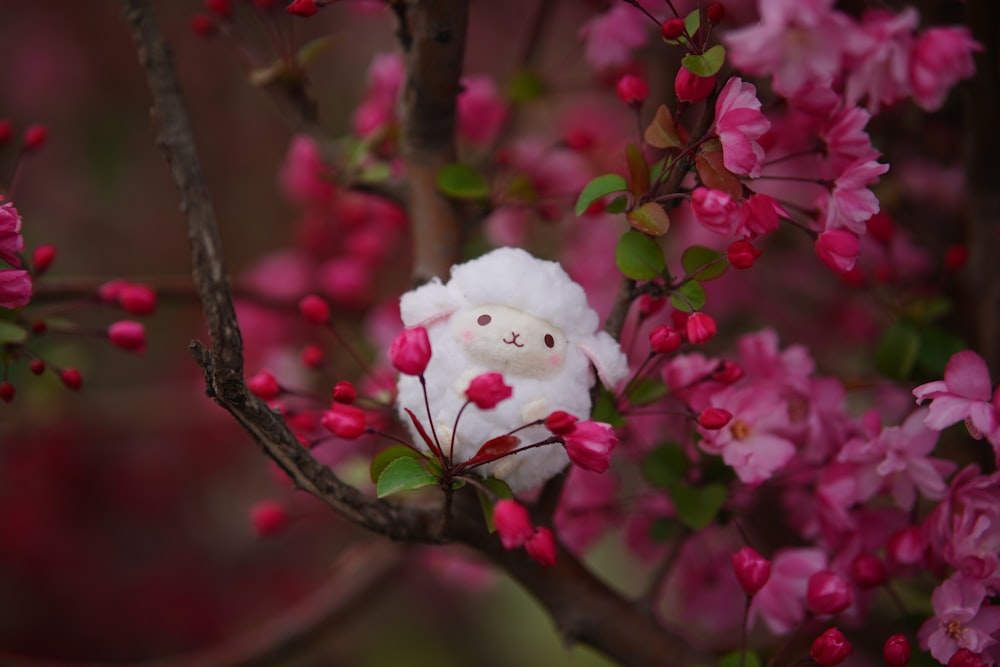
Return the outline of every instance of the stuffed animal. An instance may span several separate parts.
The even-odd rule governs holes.
[[[436,279],[402,296],[401,317],[406,327],[425,326],[433,353],[424,374],[434,428],[446,455],[454,436],[453,462],[462,462],[474,456],[483,443],[560,410],[582,419],[588,418],[591,407],[590,391],[595,381],[591,364],[606,387],[613,387],[628,375],[627,361],[616,340],[599,329],[599,316],[589,305],[584,290],[555,262],[541,260],[518,248],[500,248],[453,268],[447,285]],[[559,472],[569,461],[562,446],[555,444],[508,456],[477,469],[482,475],[503,478],[515,492],[528,491]],[[469,404],[456,425],[456,417],[466,400],[465,391],[473,377],[489,372],[499,372],[513,389],[512,397],[485,411]],[[403,423],[411,424],[403,409],[408,408],[426,424],[427,414],[419,378],[403,374],[398,381],[398,406]],[[535,425],[518,432],[522,447],[552,436],[544,426]],[[423,442],[413,431],[414,442]]]

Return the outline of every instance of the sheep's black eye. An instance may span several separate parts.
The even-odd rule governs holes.
[[[478,317],[477,322],[480,326],[484,326],[488,325],[491,321],[491,316],[487,314],[483,314]]]
[[[546,334],[544,337],[544,341],[545,345],[549,348],[553,348],[555,344],[555,340],[551,334]]]

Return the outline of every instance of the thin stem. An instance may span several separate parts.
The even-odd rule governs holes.
[[[461,407],[456,416],[453,426],[450,441],[449,451],[447,457],[447,462],[449,469],[453,464],[453,453],[459,421],[464,411],[471,402],[471,400],[466,400]]]
[[[557,443],[563,443],[562,437],[553,436],[544,440],[497,455],[470,465],[462,463],[455,467],[456,472],[473,469],[486,464],[494,462],[499,459],[518,454],[528,450]]]
[[[442,466],[450,467],[450,461],[446,463],[442,449],[436,431],[432,414],[430,408],[428,395],[426,385],[426,381],[423,375],[419,375],[419,379],[422,389],[425,407],[430,428],[434,443],[437,448],[437,453],[441,461]]]

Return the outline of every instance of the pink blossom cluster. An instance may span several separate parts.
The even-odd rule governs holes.
[[[18,308],[27,305],[32,295],[32,280],[29,271],[23,269],[21,254],[24,249],[24,240],[21,234],[22,219],[12,202],[5,201],[0,194],[0,259],[11,268],[0,268],[0,308]]]

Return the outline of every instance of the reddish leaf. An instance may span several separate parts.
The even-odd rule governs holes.
[[[439,459],[443,459],[442,453],[436,442],[433,441],[415,415],[408,408],[404,408],[418,432],[431,451]]]
[[[630,189],[633,194],[638,197],[644,194],[649,190],[650,184],[650,176],[649,167],[641,150],[633,144],[626,145],[626,155],[630,176]]]
[[[484,444],[475,455],[465,462],[466,467],[474,466],[494,460],[508,453],[518,446],[521,442],[520,438],[507,434],[491,439]]]
[[[723,164],[723,154],[721,150],[699,153],[695,159],[697,171],[703,184],[707,187],[727,192],[734,201],[739,201],[743,198],[742,189],[742,184],[737,176],[728,170]]]

